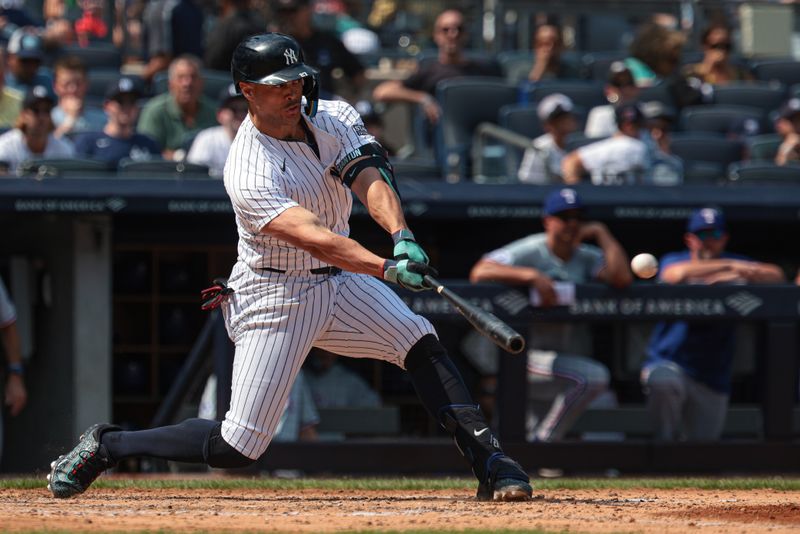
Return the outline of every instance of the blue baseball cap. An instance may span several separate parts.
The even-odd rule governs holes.
[[[543,206],[544,215],[554,215],[567,210],[583,209],[583,205],[578,194],[574,189],[568,188],[563,188],[549,194],[546,199]]]
[[[719,209],[706,207],[694,211],[688,220],[687,231],[691,233],[696,233],[705,230],[716,230],[725,231],[725,220],[724,215]]]

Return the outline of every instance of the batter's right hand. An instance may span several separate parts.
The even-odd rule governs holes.
[[[436,270],[428,265],[421,263],[408,260],[394,261],[396,260],[386,260],[384,264],[383,279],[398,284],[413,291],[420,291],[430,289],[425,283],[423,277],[425,275],[437,276],[438,274]]]

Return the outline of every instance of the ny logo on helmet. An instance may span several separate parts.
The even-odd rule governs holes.
[[[284,53],[286,60],[287,65],[290,65],[298,62],[298,59],[296,54],[294,50],[292,49],[286,49]]]

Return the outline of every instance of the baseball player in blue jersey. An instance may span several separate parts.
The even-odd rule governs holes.
[[[235,342],[231,404],[223,423],[193,418],[173,426],[127,433],[108,423],[90,427],[73,450],[53,462],[48,486],[57,498],[81,494],[102,471],[130,456],[148,456],[180,461],[204,462],[213,467],[244,467],[254,462],[265,452],[273,436],[287,396],[308,351],[314,347],[349,356],[383,359],[406,369],[426,409],[455,440],[479,481],[479,500],[528,500],[532,492],[526,472],[503,452],[427,319],[413,313],[379,278],[413,290],[424,290],[423,274],[435,272],[405,222],[391,168],[382,149],[367,132],[356,111],[348,103],[318,100],[317,71],[305,64],[302,51],[295,39],[275,32],[248,37],[238,45],[232,60],[232,75],[249,104],[249,113],[234,139],[224,171],[224,184],[233,204],[239,235],[238,260],[232,271],[222,308],[230,338]],[[379,258],[348,237],[353,191],[374,218],[394,239],[394,259]]]

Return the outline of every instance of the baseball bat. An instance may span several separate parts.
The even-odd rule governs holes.
[[[424,282],[445,299],[464,317],[471,323],[476,330],[490,339],[501,348],[513,354],[521,353],[525,346],[525,340],[521,335],[504,322],[494,315],[470,303],[429,275],[424,275]]]

